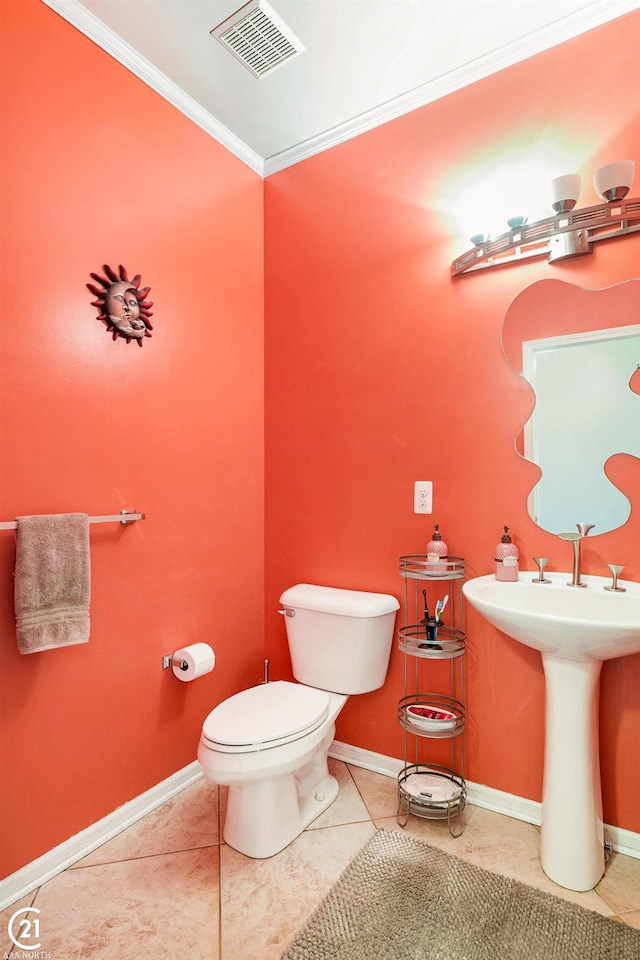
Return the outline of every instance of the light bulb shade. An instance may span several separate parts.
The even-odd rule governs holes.
[[[576,174],[570,174],[555,178],[551,184],[552,195],[551,198],[553,209],[558,213],[571,211],[576,204],[580,193],[581,177]]]
[[[606,202],[620,201],[626,196],[633,182],[635,171],[635,161],[628,160],[610,163],[596,171],[593,178],[595,190],[598,196]]]

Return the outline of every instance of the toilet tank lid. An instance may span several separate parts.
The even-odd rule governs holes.
[[[280,597],[280,601],[285,607],[355,617],[375,617],[396,611],[400,605],[397,599],[391,595],[301,583],[291,587],[284,591]]]

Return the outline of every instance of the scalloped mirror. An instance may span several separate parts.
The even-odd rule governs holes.
[[[538,465],[542,474],[528,496],[528,514],[543,529],[554,534],[574,529],[577,522],[596,523],[592,536],[618,528],[628,520],[631,510],[631,489],[639,490],[640,464],[640,279],[633,279],[604,289],[590,290],[563,281],[551,279],[536,281],[515,297],[505,315],[502,331],[502,348],[509,365],[532,386],[535,401],[532,413],[515,440],[517,453]]]

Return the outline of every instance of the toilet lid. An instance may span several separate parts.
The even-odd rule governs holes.
[[[207,717],[203,726],[203,737],[215,746],[232,747],[239,751],[258,748],[261,744],[266,747],[296,739],[318,727],[327,716],[330,698],[328,692],[287,681],[277,681],[245,690],[231,697],[216,707]]]

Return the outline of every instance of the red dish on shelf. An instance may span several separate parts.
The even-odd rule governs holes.
[[[406,709],[407,718],[412,723],[424,729],[433,730],[447,730],[455,728],[457,718],[455,714],[447,710],[434,706],[426,704],[411,704]]]

